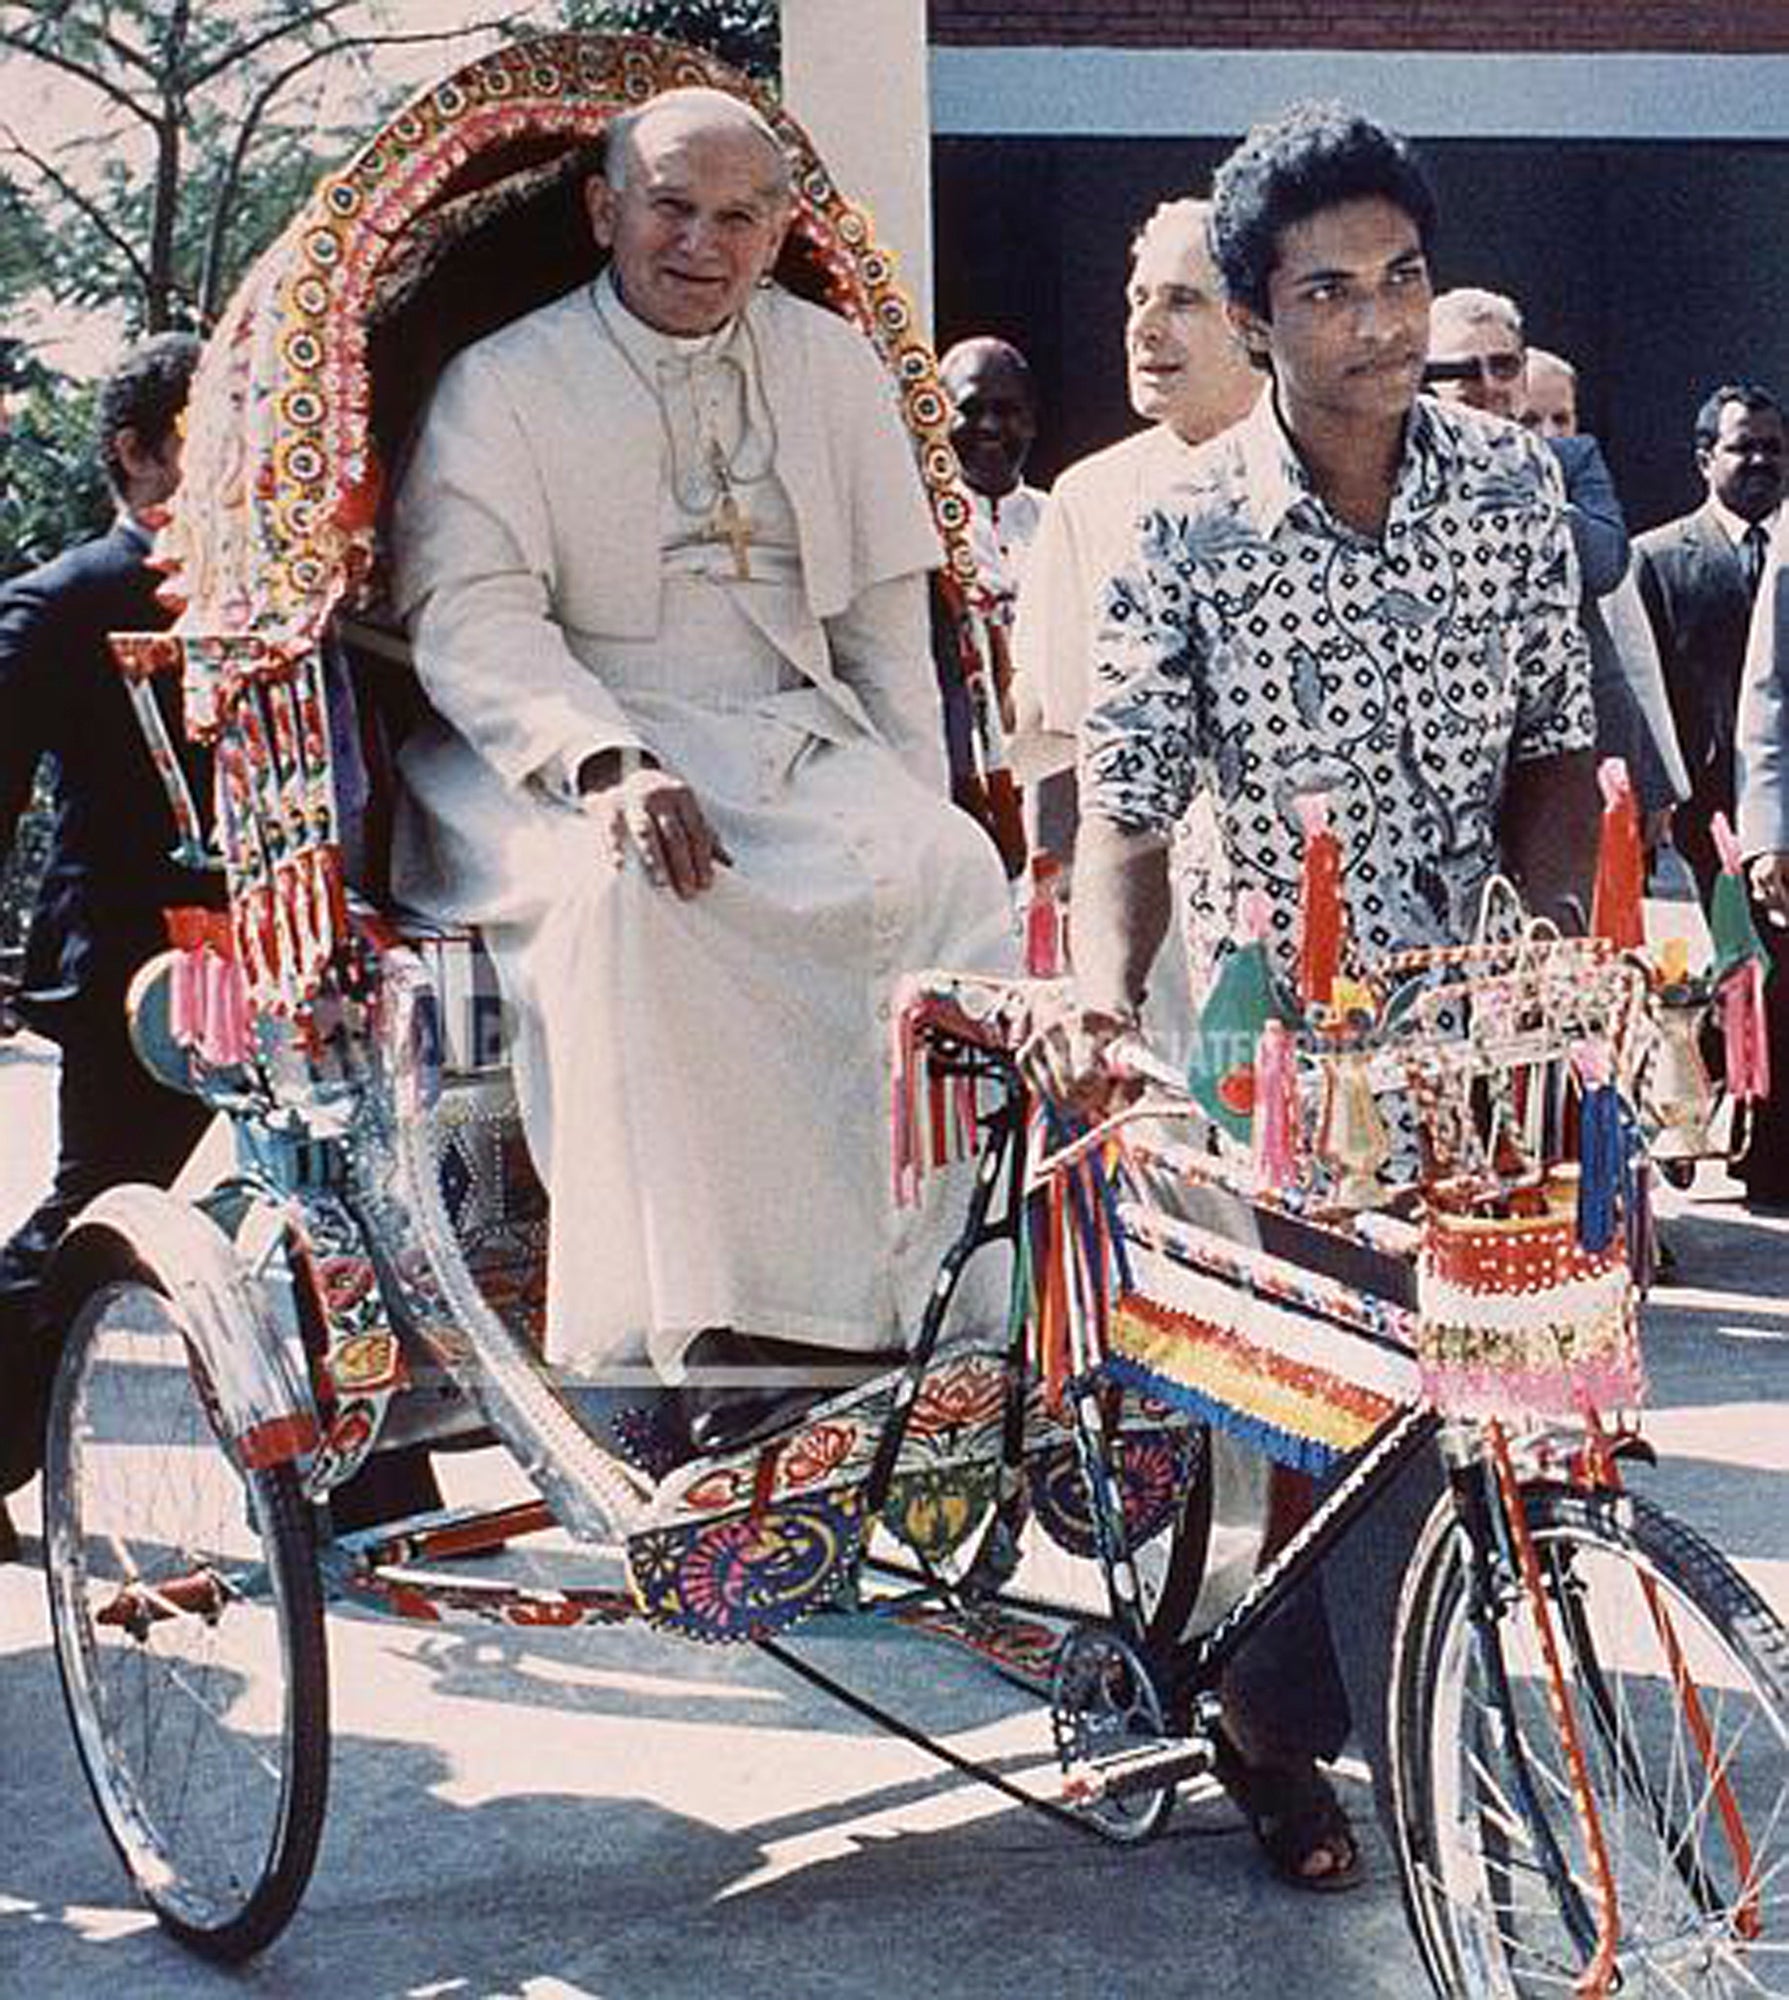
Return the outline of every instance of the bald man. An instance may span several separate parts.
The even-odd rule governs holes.
[[[467,350],[443,373],[395,507],[393,591],[441,725],[405,747],[409,801],[396,860],[400,893],[431,915],[481,924],[515,1021],[515,1064],[528,1138],[551,1194],[547,1358],[594,1378],[643,1359],[679,1385],[694,1447],[723,1450],[775,1432],[866,1349],[873,1367],[917,1324],[949,1216],[896,1215],[889,1201],[887,995],[905,968],[1002,963],[1011,930],[1003,869],[979,827],[949,804],[924,578],[942,556],[892,386],[868,341],[843,319],[787,293],[770,278],[793,211],[788,164],[770,126],[738,98],[698,88],[668,92],[616,120],[585,195],[602,274]]]
[[[1076,733],[1087,702],[1097,587],[1127,560],[1134,526],[1186,472],[1194,448],[1246,414],[1261,387],[1225,319],[1221,292],[1206,243],[1206,203],[1181,198],[1159,205],[1135,238],[1126,295],[1125,348],[1130,406],[1150,427],[1079,461],[1058,477],[1040,523],[1015,627],[1014,733],[1009,748],[1017,774],[1027,787],[1032,841],[1069,861],[1074,850]]]
[[[973,336],[953,344],[939,360],[940,379],[952,406],[951,438],[971,497],[973,545],[991,613],[1004,624],[1010,621],[1025,557],[1037,530],[1044,495],[1023,480],[1023,471],[1038,430],[1036,391],[1029,364],[1017,347],[993,336]]]

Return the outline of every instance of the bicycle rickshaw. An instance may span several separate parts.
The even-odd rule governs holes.
[[[964,1220],[901,1369],[830,1396],[785,1435],[714,1458],[667,1463],[650,1395],[580,1397],[537,1356],[544,1230],[474,939],[407,922],[377,898],[384,756],[411,692],[377,614],[379,473],[446,353],[583,275],[574,163],[616,110],[676,81],[759,93],[708,58],[634,36],[525,42],[467,67],[416,101],[317,193],[247,282],[211,342],[190,415],[185,495],[172,539],[186,608],[174,634],[119,640],[126,676],[180,673],[189,731],[211,745],[228,915],[180,918],[177,949],[139,979],[134,1023],[146,1057],[230,1115],[236,1164],[194,1202],[136,1187],[102,1196],[71,1231],[49,1281],[68,1333],[45,1465],[48,1562],[58,1657],[81,1754],[109,1836],[162,1924],[207,1956],[246,1958],[290,1920],[313,1868],[328,1782],[326,1597],[396,1616],[564,1627],[641,1621],[699,1641],[754,1643],[877,1716],[780,1636],[805,1619],[870,1620],[967,1648],[1048,1703],[1062,1783],[1049,1797],[931,1747],[1027,1803],[1121,1842],[1159,1831],[1180,1781],[1212,1766],[1216,1682],[1228,1658],[1403,1465],[1440,1445],[1449,1485],[1409,1569],[1395,1653],[1392,1772],[1409,1914],[1438,1992],[1789,1992],[1789,1640],[1760,1599],[1710,1547],[1621,1487],[1633,1434],[1596,1417],[1640,1397],[1631,1237],[1644,1235],[1643,1175],[1627,1101],[1647,1037],[1646,978],[1631,957],[1515,923],[1473,947],[1377,968],[1324,1017],[1274,1029],[1280,1172],[1213,1150],[1210,1109],[1141,1047],[1128,1054],[1143,1096],[1089,1133],[1037,1099],[1016,1059],[1048,983],[916,973],[900,998],[897,1106],[902,1194],[955,1153],[976,1158]],[[949,622],[990,730],[964,521],[934,368],[882,255],[791,119],[759,96],[798,165],[788,278],[856,319],[894,373],[947,549]],[[1208,1528],[1211,1421],[1329,1478],[1313,1516],[1207,1630],[1194,1629]],[[538,1497],[332,1535],[326,1500],[375,1453],[411,1444],[500,1444]],[[950,1313],[964,1265],[987,1253],[1013,1266],[1011,1325],[963,1330]],[[548,1530],[589,1561],[582,1581],[508,1573],[504,1552]],[[1422,1172],[1393,1199],[1385,1108],[1420,1140]],[[194,844],[203,827],[148,700],[143,716]]]

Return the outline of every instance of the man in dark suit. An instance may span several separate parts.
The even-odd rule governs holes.
[[[1661,837],[1683,789],[1663,686],[1653,657],[1616,643],[1605,602],[1625,586],[1631,564],[1626,519],[1598,440],[1578,429],[1574,399],[1570,421],[1535,427],[1560,468],[1582,588],[1580,615],[1591,657],[1592,697],[1597,719],[1597,757],[1620,757],[1628,768],[1643,817],[1649,848]],[[1431,310],[1428,377],[1433,395],[1508,420],[1526,422],[1530,356],[1519,305],[1504,294],[1464,286],[1438,295]]]
[[[1694,424],[1696,457],[1708,494],[1697,510],[1649,530],[1636,540],[1637,564],[1642,596],[1655,633],[1678,737],[1693,789],[1674,817],[1675,839],[1706,901],[1720,863],[1708,828],[1717,810],[1732,819],[1735,806],[1734,736],[1741,672],[1755,591],[1783,492],[1785,432],[1782,410],[1772,393],[1752,383],[1725,383],[1705,399]]]
[[[112,631],[159,629],[170,623],[147,559],[153,526],[179,480],[182,415],[200,345],[191,335],[165,333],[133,348],[101,387],[97,446],[119,510],[112,529],[0,589],[0,855],[9,847],[41,756],[50,758],[53,817],[49,856],[33,913],[18,1009],[27,1023],[60,1044],[59,1153],[53,1184],[36,1210],[0,1251],[0,1496],[24,1483],[36,1469],[55,1341],[32,1315],[37,1282],[74,1214],[104,1188],[126,1180],[170,1181],[204,1129],[205,1107],[152,1081],[129,1046],[124,1007],[126,988],[138,965],[165,945],[164,908],[218,899],[218,883],[177,863],[174,816],[106,640]],[[0,1506],[0,1554],[12,1537]],[[175,690],[157,687],[157,699],[173,703]]]
[[[1777,397],[1753,382],[1727,382],[1707,396],[1695,420],[1696,458],[1709,495],[1698,510],[1646,532],[1636,542],[1641,594],[1654,628],[1681,748],[1693,789],[1675,817],[1675,838],[1706,905],[1720,864],[1709,827],[1717,811],[1735,817],[1735,735],[1742,673],[1754,600],[1784,493],[1786,423]],[[1777,965],[1770,981],[1770,1042],[1775,1085],[1770,1102],[1757,1107],[1750,1143],[1736,1170],[1747,1186],[1748,1202],[1775,1207],[1789,1201],[1789,974],[1781,931],[1763,926]]]

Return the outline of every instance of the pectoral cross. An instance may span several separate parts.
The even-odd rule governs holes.
[[[719,496],[708,525],[709,538],[728,542],[732,552],[735,578],[748,581],[752,575],[749,558],[750,534],[752,523],[749,515],[734,493],[728,461],[716,440],[710,444],[709,459]]]
[[[752,522],[750,516],[730,489],[724,488],[709,522],[709,534],[712,539],[726,541],[731,548],[735,578],[748,581],[752,577],[749,555]]]

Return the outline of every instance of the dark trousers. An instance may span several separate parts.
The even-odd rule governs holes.
[[[37,1208],[0,1250],[0,1494],[26,1483],[41,1463],[42,1425],[64,1329],[45,1324],[36,1310],[39,1281],[69,1225],[86,1203],[110,1186],[135,1180],[165,1185],[176,1177],[211,1116],[197,1099],[168,1090],[148,1076],[129,1045],[120,1008],[58,1026],[62,1057],[58,1094],[58,1157],[53,1184]]]
[[[1422,1526],[1446,1486],[1438,1454],[1430,1447],[1404,1466],[1333,1551],[1315,1580],[1295,1596],[1233,1661],[1224,1678],[1225,1705],[1242,1726],[1252,1755],[1267,1761],[1333,1760],[1351,1736],[1372,1770],[1379,1809],[1389,1826],[1387,1707],[1395,1620],[1404,1574]]]

